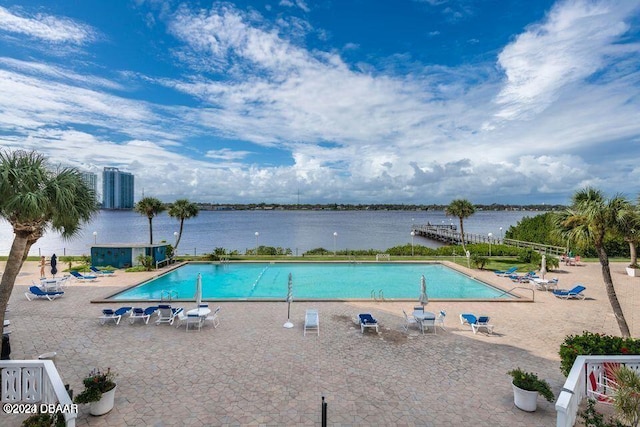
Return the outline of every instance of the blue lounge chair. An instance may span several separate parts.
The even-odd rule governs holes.
[[[91,271],[97,275],[104,276],[114,276],[115,271],[113,270],[101,270],[95,267],[91,266],[92,267],[89,267]]]
[[[158,306],[152,306],[145,309],[135,307],[132,311],[129,317],[130,324],[132,324],[138,319],[142,319],[146,325],[148,323],[151,315],[158,310]]]
[[[45,298],[51,301],[58,297],[62,296],[65,293],[62,291],[42,291],[39,287],[35,286],[31,286],[28,292],[24,292],[26,297],[30,302],[34,298]]]
[[[506,270],[498,270],[494,271],[495,274],[499,276],[509,276],[513,274],[517,271],[518,268],[517,265]]]
[[[372,315],[368,313],[363,313],[365,314],[359,314],[358,317],[361,328],[361,333],[364,333],[365,328],[375,328],[376,332],[379,332],[378,322],[377,321]]]
[[[582,292],[587,289],[579,283],[573,289],[567,290],[553,290],[553,293],[556,297],[564,299],[585,299],[585,295]]]
[[[102,311],[103,315],[99,319],[101,324],[104,325],[107,321],[112,320],[118,325],[122,317],[122,316],[129,312],[133,307],[122,307],[114,311],[114,310],[110,309],[103,309]]]
[[[85,281],[95,281],[98,277],[94,275],[84,275],[78,272],[79,271],[73,271],[73,270],[69,272],[73,276],[78,280]]]
[[[466,324],[470,325],[472,330],[475,335],[479,329],[482,328],[486,329],[489,334],[493,333],[494,326],[489,323],[490,318],[487,316],[479,316],[477,317],[472,314],[464,313],[460,315],[461,324]]]

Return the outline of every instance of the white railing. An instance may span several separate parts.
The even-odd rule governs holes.
[[[78,414],[76,408],[71,399],[52,360],[0,360],[1,380],[1,403],[12,403],[37,404],[40,409],[44,404],[61,405],[57,408],[64,408],[64,416],[67,427],[75,427],[75,422]]]
[[[604,363],[617,363],[625,365],[640,372],[640,356],[636,355],[632,356],[618,356],[606,355],[604,356],[578,356],[575,361],[562,389],[555,406],[557,413],[556,427],[570,427],[574,426],[578,412],[578,408],[583,399],[587,397],[588,385],[588,372],[602,372]]]

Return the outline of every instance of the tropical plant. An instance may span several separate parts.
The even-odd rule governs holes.
[[[97,369],[92,370],[87,377],[83,378],[83,382],[85,389],[75,397],[74,401],[77,403],[85,403],[96,402],[100,400],[103,393],[107,392],[116,387],[115,379],[115,375],[108,367],[107,371],[101,371]]]
[[[483,270],[486,265],[488,261],[488,257],[475,253],[471,256],[471,260],[476,267],[477,268]]]
[[[14,238],[0,282],[0,325],[4,322],[5,311],[17,276],[32,245],[49,229],[57,231],[66,239],[78,233],[82,224],[89,221],[98,208],[94,192],[85,182],[78,170],[71,168],[62,168],[50,169],[43,155],[33,151],[18,151],[0,151],[0,216],[8,221],[13,228]]]
[[[638,268],[637,257],[637,245],[640,240],[640,213],[637,208],[639,207],[628,205],[629,212],[622,217],[626,220],[621,221],[618,227],[619,234],[623,237],[624,240],[629,246],[630,263],[629,268]]]
[[[154,217],[165,210],[163,203],[159,199],[152,197],[146,197],[142,199],[135,205],[134,210],[142,215],[146,216],[149,222],[150,244],[153,244],[153,230],[152,221]]]
[[[622,335],[626,338],[630,336],[629,328],[615,291],[609,265],[609,259],[604,247],[605,236],[617,233],[624,224],[628,222],[631,214],[630,203],[619,194],[607,200],[601,191],[588,187],[575,193],[572,199],[572,206],[565,211],[556,215],[554,221],[557,231],[565,240],[574,242],[580,246],[594,245],[601,265],[602,273],[608,298]]]
[[[597,411],[596,406],[596,401],[593,399],[588,399],[587,406],[584,410],[579,412],[578,414],[583,421],[585,427],[626,427],[620,422],[610,417],[606,421],[603,414]]]
[[[640,375],[635,371],[623,365],[614,370],[614,375],[617,386],[613,396],[613,404],[616,409],[618,417],[633,427],[637,427],[640,423]]]
[[[535,391],[544,397],[547,401],[552,402],[554,401],[555,397],[547,381],[539,379],[535,373],[526,372],[519,368],[507,372],[507,374],[512,376],[514,385],[521,389],[529,391]]]
[[[174,249],[175,249],[177,254],[177,249],[183,232],[184,220],[189,219],[196,217],[199,213],[199,209],[197,204],[193,203],[186,199],[178,199],[169,207],[168,214],[170,217],[179,219],[180,223],[179,230]]]
[[[461,242],[464,253],[466,249],[464,237],[464,231],[463,220],[469,217],[475,213],[475,208],[473,204],[465,199],[456,199],[451,202],[445,209],[446,215],[454,216],[459,218],[460,228]]]
[[[153,268],[153,257],[142,254],[139,254],[136,259],[139,264],[144,267],[145,271],[151,271]]]

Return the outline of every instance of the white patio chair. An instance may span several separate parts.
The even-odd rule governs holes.
[[[215,329],[216,328],[220,325],[219,315],[221,308],[222,307],[218,306],[211,315],[207,316],[204,320],[205,322],[207,321],[211,321]]]
[[[163,323],[167,323],[173,325],[176,316],[184,310],[181,308],[173,308],[169,305],[160,305],[158,309],[158,318],[156,321],[156,325]]]
[[[182,309],[181,311],[177,313],[176,317],[178,321],[176,328],[178,328],[184,324],[186,327],[187,332],[190,325],[198,326],[196,327],[200,330],[204,321],[202,317],[195,314],[191,315],[186,315]]]
[[[404,316],[405,322],[403,325],[403,329],[407,332],[412,324],[417,326],[418,327],[419,327],[418,323],[416,319],[412,317],[410,318],[407,314],[405,310],[403,309],[402,311]]]
[[[435,326],[439,326],[444,331],[446,330],[444,326],[444,321],[446,316],[446,312],[443,310],[441,310],[435,320],[434,324],[435,324],[434,328],[435,330]]]

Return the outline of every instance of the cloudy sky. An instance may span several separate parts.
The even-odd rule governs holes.
[[[198,202],[264,202],[307,203],[447,203],[457,197],[477,203],[567,203],[574,191],[590,184],[611,194],[620,192],[634,199],[640,191],[640,8],[638,1],[406,0],[291,0],[216,2],[142,0],[61,2],[0,0],[0,146],[6,149],[34,149],[46,154],[52,162],[99,173],[107,165],[135,174],[137,201],[143,192],[168,202],[182,196]]]

